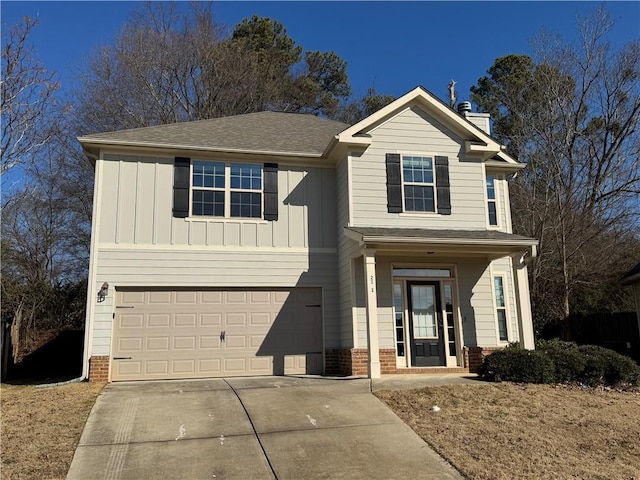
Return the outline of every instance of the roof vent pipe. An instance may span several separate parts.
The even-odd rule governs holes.
[[[459,113],[463,115],[472,111],[471,103],[469,101],[459,102],[457,109]]]

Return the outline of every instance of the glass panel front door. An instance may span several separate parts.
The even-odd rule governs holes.
[[[439,366],[444,365],[444,348],[440,302],[439,282],[408,282],[409,320],[409,329],[411,340],[411,366]]]

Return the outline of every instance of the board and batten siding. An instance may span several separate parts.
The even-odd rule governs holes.
[[[105,282],[109,283],[110,291],[105,301],[98,303],[94,297],[92,348],[89,356],[110,355],[114,310],[114,288],[132,287],[159,288],[272,288],[321,287],[323,294],[324,339],[326,348],[340,347],[341,330],[339,318],[338,292],[335,170],[328,168],[280,165],[278,176],[279,217],[277,221],[243,219],[191,218],[176,218],[172,217],[173,158],[104,154],[100,160],[103,173],[100,184],[102,195],[96,245],[92,254],[95,258],[95,292]]]
[[[479,160],[464,156],[464,141],[438,121],[418,108],[412,106],[371,131],[372,143],[362,155],[353,159],[353,223],[358,226],[397,227],[425,227],[445,229],[453,228],[468,229],[485,229],[487,225],[484,170]],[[387,211],[385,153],[403,153],[447,156],[449,160],[449,171],[452,213],[448,215],[409,213],[394,214]]]
[[[319,168],[281,165],[278,172],[278,186],[279,218],[275,222],[249,219],[224,219],[208,217],[172,218],[173,158],[105,154],[102,160],[103,165],[101,218],[99,236],[100,244],[211,246],[337,248],[335,170],[328,168]]]

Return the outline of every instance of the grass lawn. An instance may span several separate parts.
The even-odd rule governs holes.
[[[602,389],[585,389],[578,387],[539,385],[502,384],[493,384],[441,386],[401,391],[380,391],[375,394],[428,443],[469,479],[608,479],[640,480],[640,391],[626,392]],[[438,412],[430,411],[434,404],[441,408]]]
[[[0,385],[1,439],[1,463],[0,478],[5,479],[61,479],[65,478],[88,415],[104,384],[86,383],[74,383],[55,387],[38,388],[34,386],[19,386],[4,384]]]

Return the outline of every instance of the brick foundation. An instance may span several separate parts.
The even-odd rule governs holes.
[[[346,376],[351,375],[352,367],[352,362],[351,351],[348,349],[327,349],[325,352],[325,373],[328,375],[342,375]]]
[[[368,376],[368,349],[329,349],[325,351],[325,371],[327,375]],[[396,361],[396,353],[395,349],[379,349],[381,374],[427,374],[431,373],[435,374],[448,373],[467,373],[470,369],[463,367],[448,367],[398,368]],[[465,363],[467,358],[465,355]]]
[[[469,372],[473,373],[477,373],[479,370],[484,358],[494,352],[501,349],[501,347],[468,347],[464,346],[464,364],[466,368],[467,366]]]
[[[90,382],[103,383],[108,381],[109,375],[109,356],[91,356],[89,363],[89,378]]]
[[[499,347],[464,347],[464,367],[449,367],[397,368],[396,363],[396,354],[395,349],[379,349],[381,374],[417,374],[464,373],[468,372],[477,373],[482,363],[484,357],[501,348]],[[368,376],[368,349],[326,349],[325,354],[325,371],[327,375]],[[94,382],[107,382],[109,378],[109,356],[91,356],[89,364],[89,381]]]

